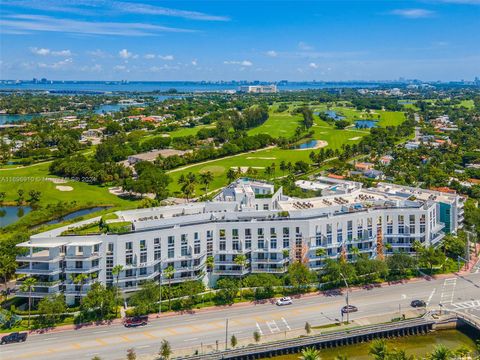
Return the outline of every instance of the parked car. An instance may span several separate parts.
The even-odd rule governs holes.
[[[352,305],[347,305],[349,306],[343,306],[341,310],[342,314],[347,313],[357,312],[358,310],[358,308],[357,307]]]
[[[2,337],[0,341],[0,345],[18,342],[25,342],[27,338],[28,334],[25,332],[26,333],[21,333],[15,332],[8,335]]]
[[[413,307],[426,307],[426,303],[422,300],[413,300],[410,305]]]
[[[124,319],[123,323],[125,327],[134,327],[147,325],[148,321],[148,316],[146,315],[142,315],[144,316],[140,316],[128,317]]]
[[[291,305],[293,303],[291,298],[289,297],[282,297],[276,301],[276,305],[280,306],[287,305]]]

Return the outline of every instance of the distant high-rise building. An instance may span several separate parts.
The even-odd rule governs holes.
[[[276,93],[277,91],[277,86],[273,84],[269,85],[257,85],[241,86],[240,89],[241,92],[256,93]]]

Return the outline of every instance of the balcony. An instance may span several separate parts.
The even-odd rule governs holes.
[[[57,256],[44,255],[40,255],[32,254],[33,255],[17,256],[15,261],[20,262],[26,262],[45,263],[50,263],[59,262],[62,258],[63,257],[59,255]]]
[[[285,268],[261,268],[253,267],[251,270],[252,273],[277,273],[277,274],[286,272],[288,270]]]
[[[86,273],[84,274],[92,273],[98,271],[102,270],[101,269],[99,265],[96,266],[87,268],[65,268],[65,273]]]
[[[288,262],[289,258],[288,257],[286,258],[268,259],[252,258],[252,263],[256,263],[271,264],[284,264],[282,263]]]
[[[62,280],[57,280],[55,281],[37,281],[34,286],[35,288],[42,287],[49,288],[53,288],[58,287],[61,283],[62,285]],[[16,284],[19,289],[25,281],[17,281]]]
[[[59,274],[63,271],[62,270],[61,268],[48,269],[50,268],[38,268],[34,267],[30,268],[29,266],[25,266],[23,267],[17,268],[16,272],[17,274],[34,275],[54,275]]]
[[[88,255],[79,254],[73,255],[65,255],[65,259],[67,260],[82,261],[89,261],[99,259],[101,256],[97,253],[92,253]]]

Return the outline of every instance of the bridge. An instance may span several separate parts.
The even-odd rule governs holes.
[[[257,359],[281,355],[297,353],[306,347],[313,347],[319,349],[328,348],[359,343],[369,341],[378,338],[386,338],[411,335],[424,334],[432,330],[436,322],[432,319],[420,318],[415,318],[391,323],[370,325],[359,328],[349,329],[343,331],[331,332],[323,334],[303,337],[282,341],[256,345],[251,345],[244,347],[211,353],[180,357],[176,359],[195,360],[214,360],[218,359],[241,360]]]

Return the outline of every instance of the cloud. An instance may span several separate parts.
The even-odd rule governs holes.
[[[406,18],[414,19],[431,17],[435,15],[435,12],[430,10],[424,9],[397,9],[392,11],[391,10],[390,14],[397,15]]]
[[[99,72],[103,71],[103,69],[102,65],[98,64],[94,64],[93,66],[84,66],[79,69],[83,72]]]
[[[131,58],[134,59],[138,58],[138,55],[134,54],[126,49],[123,49],[118,52],[119,57],[126,60]]]
[[[174,17],[203,21],[229,21],[230,17],[213,15],[200,12],[175,9],[155,6],[138,2],[111,1],[79,0],[46,0],[42,1],[34,0],[9,0],[1,4],[11,7],[18,7],[53,12],[69,13],[92,16],[97,16],[100,14],[109,14],[113,11],[125,13],[135,14],[156,15]]]
[[[318,67],[319,67],[316,63],[313,62],[309,63],[309,67],[313,69],[318,69]]]
[[[50,64],[43,63],[39,63],[38,66],[40,68],[54,69],[56,70],[63,69],[67,67],[73,63],[73,59],[69,58]]]
[[[87,54],[94,57],[103,58],[107,58],[105,57],[109,56],[107,53],[99,49],[98,49],[91,51],[87,51]]]
[[[198,59],[193,59],[191,62],[191,63],[193,66],[197,66],[198,65],[197,60]]]
[[[174,60],[174,56],[172,55],[158,55],[158,58],[162,60],[170,61]]]
[[[127,67],[124,65],[117,65],[115,66],[114,66],[113,70],[116,71],[128,71]]]
[[[309,51],[314,49],[314,47],[302,41],[300,43],[299,41],[298,48],[305,51]]]
[[[123,2],[114,2],[110,3],[112,7],[123,12],[136,14],[157,15],[173,17],[177,17],[194,20],[209,21],[228,21],[231,19],[229,17],[212,15],[200,12],[180,10],[156,6],[148,4],[139,3]]]
[[[64,50],[58,50],[58,51],[47,49],[49,48],[41,48],[33,47],[29,49],[33,54],[43,56],[51,55],[54,56],[64,56],[68,57],[72,56],[72,52],[71,51],[66,49]]]
[[[154,59],[156,57],[155,54],[145,54],[144,57],[146,59]]]
[[[238,65],[245,66],[249,67],[253,65],[254,64],[250,61],[248,60],[244,60],[242,61],[224,61],[224,64],[231,65]]]
[[[180,33],[191,32],[195,32],[194,30],[162,26],[144,23],[101,22],[75,20],[63,18],[57,18],[49,16],[26,14],[14,14],[2,18],[2,30],[13,31],[48,32],[54,32],[97,35],[134,36],[152,36],[164,32],[176,32]]]
[[[273,50],[270,50],[266,52],[266,55],[270,57],[277,57],[278,55],[278,53],[277,52]]]

